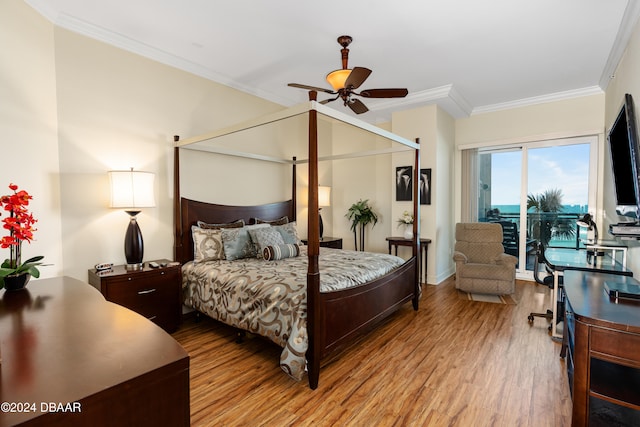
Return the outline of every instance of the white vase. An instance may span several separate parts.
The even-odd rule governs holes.
[[[411,224],[409,224],[405,226],[405,228],[403,236],[406,239],[413,239],[413,225]]]

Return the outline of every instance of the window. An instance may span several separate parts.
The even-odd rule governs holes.
[[[462,180],[469,185],[463,196],[470,201],[463,200],[463,218],[473,221],[500,223],[503,227],[505,251],[519,258],[518,272],[530,271],[533,265],[534,243],[539,240],[548,246],[569,247],[578,247],[587,237],[585,229],[577,228],[576,220],[588,212],[595,214],[595,158],[597,137],[532,142],[515,146],[495,146],[463,151],[463,164],[468,166]]]

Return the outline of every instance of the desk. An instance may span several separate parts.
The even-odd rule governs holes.
[[[608,251],[611,252],[611,258],[612,262],[617,262],[617,253],[621,251],[622,257],[621,265],[626,268],[627,254],[627,246],[611,240],[599,240],[597,241],[589,240],[584,241],[586,249],[588,253],[596,253]]]
[[[188,426],[190,421],[189,392],[189,355],[170,335],[149,320],[130,310],[105,300],[101,293],[89,284],[67,277],[31,281],[25,290],[9,292],[0,291],[0,312],[1,372],[0,393],[3,402],[30,403],[29,411],[1,411],[0,426],[18,425],[41,426],[117,426]],[[67,412],[50,410],[48,402],[63,404]]]
[[[420,238],[420,244],[422,256],[418,256],[419,272],[419,277],[423,277],[424,281],[423,283],[427,284],[427,266],[428,246],[431,242],[431,239],[425,238]],[[413,240],[400,237],[387,237],[386,239],[388,242],[388,253],[391,254],[392,252],[392,246],[395,246],[395,254],[397,257],[398,246],[407,246],[411,247],[413,244]],[[423,276],[422,267],[424,264],[424,278]],[[423,259],[424,263],[420,260]]]
[[[633,272],[628,269],[613,259],[609,255],[587,258],[587,249],[555,248],[547,248],[544,254],[549,267],[553,272],[554,279],[553,302],[552,337],[557,339],[562,337],[562,333],[558,333],[556,325],[557,321],[557,309],[559,282],[559,278],[565,271],[569,270],[602,273],[608,273],[625,276],[633,276]]]
[[[566,302],[565,329],[561,356],[566,357],[566,367],[573,400],[572,421],[573,426],[596,425],[640,425],[640,390],[637,386],[640,382],[640,301],[624,301],[612,299],[604,292],[605,281],[638,285],[635,279],[618,275],[577,271],[568,271],[564,277],[564,291]]]

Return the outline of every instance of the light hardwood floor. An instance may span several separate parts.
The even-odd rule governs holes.
[[[438,286],[426,286],[417,313],[409,304],[376,329],[334,357],[323,362],[318,390],[309,390],[307,381],[296,382],[283,373],[278,366],[280,348],[260,338],[252,338],[236,345],[234,330],[210,319],[197,322],[188,318],[174,336],[191,355],[191,422],[193,426],[440,426],[570,426],[571,401],[564,360],[559,357],[560,344],[552,341],[548,333],[546,320],[537,318],[531,327],[526,319],[530,311],[543,311],[550,307],[547,289],[530,282],[516,281],[516,306],[462,300],[457,294],[452,278]]]

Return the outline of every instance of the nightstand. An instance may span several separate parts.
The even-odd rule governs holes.
[[[332,237],[325,237],[319,242],[320,246],[320,247],[324,247],[338,249],[342,249],[343,245],[343,240],[342,238]],[[308,243],[308,239],[301,239],[301,240],[306,246]]]
[[[114,266],[111,270],[99,271],[92,269],[88,271],[89,283],[98,289],[107,300],[128,308],[148,318],[168,332],[173,332],[178,328],[181,317],[181,266],[177,264],[152,269],[146,262],[141,270],[127,270],[124,265]],[[167,260],[157,260],[158,264],[171,263]]]

